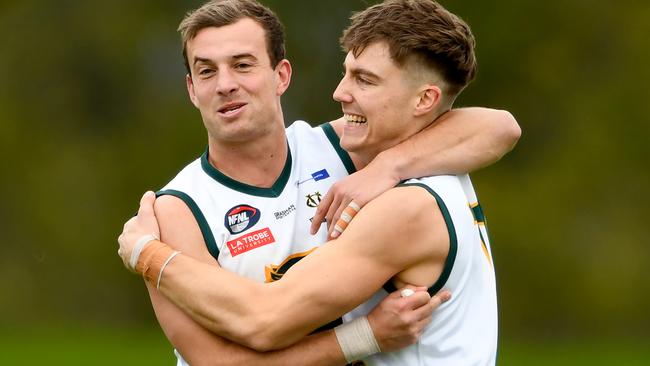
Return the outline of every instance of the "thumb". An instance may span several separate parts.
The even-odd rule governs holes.
[[[147,191],[142,197],[140,202],[140,206],[138,212],[138,217],[142,217],[141,218],[154,216],[154,204],[156,197],[153,191]]]

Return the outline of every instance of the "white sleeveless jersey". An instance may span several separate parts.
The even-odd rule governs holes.
[[[354,172],[355,168],[348,154],[339,146],[339,138],[329,123],[313,129],[304,121],[296,121],[286,130],[289,153],[282,173],[271,188],[258,188],[238,182],[222,174],[208,162],[207,153],[184,168],[158,195],[173,195],[183,200],[192,212],[199,226],[208,250],[223,268],[260,282],[271,282],[279,279],[294,264],[327,240],[327,231],[324,224],[316,235],[310,235],[309,230],[317,205],[333,183]],[[189,365],[176,350],[177,366]]]
[[[440,176],[409,180],[402,185],[411,186],[420,186],[432,194],[436,200],[445,220],[449,234],[450,246],[449,254],[440,278],[429,290],[432,295],[443,288],[450,290],[452,294],[451,300],[439,307],[433,314],[432,321],[416,344],[397,352],[377,354],[364,360],[365,365],[417,365],[421,366],[440,365],[494,365],[496,361],[497,339],[498,328],[497,321],[497,302],[495,276],[484,216],[468,175]],[[388,284],[385,289],[380,290],[368,301],[344,316],[345,321],[367,314],[393,289]]]
[[[209,251],[223,268],[260,282],[271,282],[279,279],[288,268],[326,240],[326,230],[324,224],[317,235],[310,235],[309,230],[317,205],[333,183],[355,170],[347,152],[341,150],[338,137],[329,124],[313,128],[303,121],[297,121],[287,128],[288,155],[283,172],[271,188],[254,187],[236,181],[222,174],[208,162],[207,153],[184,168],[158,195],[173,195],[183,200],[191,210],[198,223]]]

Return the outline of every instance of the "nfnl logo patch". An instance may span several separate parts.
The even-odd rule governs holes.
[[[238,205],[229,210],[225,215],[224,224],[231,234],[238,234],[254,226],[259,220],[261,215],[259,210],[249,205]]]
[[[265,228],[245,235],[236,239],[227,242],[227,245],[230,251],[232,257],[245,253],[249,251],[275,242],[273,235],[269,228]]]

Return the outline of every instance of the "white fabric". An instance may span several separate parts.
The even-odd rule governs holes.
[[[291,153],[292,163],[289,181],[277,197],[265,197],[233,189],[216,180],[204,171],[199,158],[191,163],[178,174],[163,190],[174,190],[183,192],[191,197],[205,217],[219,250],[218,262],[223,268],[260,282],[265,282],[276,274],[282,274],[294,260],[304,256],[327,240],[326,225],[322,225],[318,233],[312,236],[309,232],[311,220],[316,210],[315,203],[326,194],[332,184],[349,174],[340,157],[320,127],[312,128],[307,123],[299,121],[287,128],[287,139]],[[260,219],[255,225],[239,233],[232,234],[225,225],[226,213],[239,205],[248,205],[260,211]],[[228,244],[253,232],[267,229],[273,235],[274,242],[234,256]],[[313,174],[327,170],[328,178],[315,180]],[[179,365],[183,365],[183,360],[179,356]],[[242,224],[237,229],[247,226]]]
[[[450,290],[452,294],[451,300],[441,306],[433,313],[432,322],[425,330],[421,338],[417,343],[398,352],[377,354],[364,359],[366,365],[417,365],[421,366],[438,365],[494,365],[496,361],[497,337],[497,305],[495,275],[491,260],[490,247],[484,225],[477,225],[469,205],[478,202],[468,175],[431,177],[411,180],[405,183],[422,183],[433,189],[443,200],[451,217],[457,238],[457,253],[450,275],[443,288]],[[388,294],[385,290],[380,290],[367,302],[358,307],[344,317],[346,321],[366,314]],[[483,233],[487,254],[483,250],[479,231]]]

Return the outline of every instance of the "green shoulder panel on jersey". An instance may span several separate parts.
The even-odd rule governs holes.
[[[339,156],[346,169],[348,174],[352,174],[356,172],[356,169],[352,160],[347,151],[342,148],[340,144],[340,138],[336,133],[332,125],[328,122],[321,125],[320,126],[323,130],[326,136],[332,145]]]
[[[198,224],[208,250],[213,257],[218,261],[219,254],[219,250],[211,230],[205,217],[200,209],[193,199],[190,196],[183,192],[175,190],[163,190],[156,192],[156,198],[164,195],[168,195],[176,197],[180,199],[188,206],[195,218]]]
[[[201,156],[201,165],[204,172],[221,184],[227,187],[245,194],[262,197],[275,198],[279,197],[287,184],[291,173],[292,163],[292,156],[290,148],[287,146],[287,156],[284,167],[280,175],[273,185],[269,188],[262,188],[249,185],[235,180],[225,175],[211,165],[208,159],[208,150]]]
[[[441,197],[430,187],[421,183],[402,183],[397,186],[404,187],[415,186],[423,188],[433,195],[439,207],[445,221],[448,232],[450,246],[448,255],[444,265],[443,271],[438,279],[428,290],[429,294],[432,296],[443,288],[449,277],[453,268],[457,252],[457,237],[454,224],[448,209]]]

